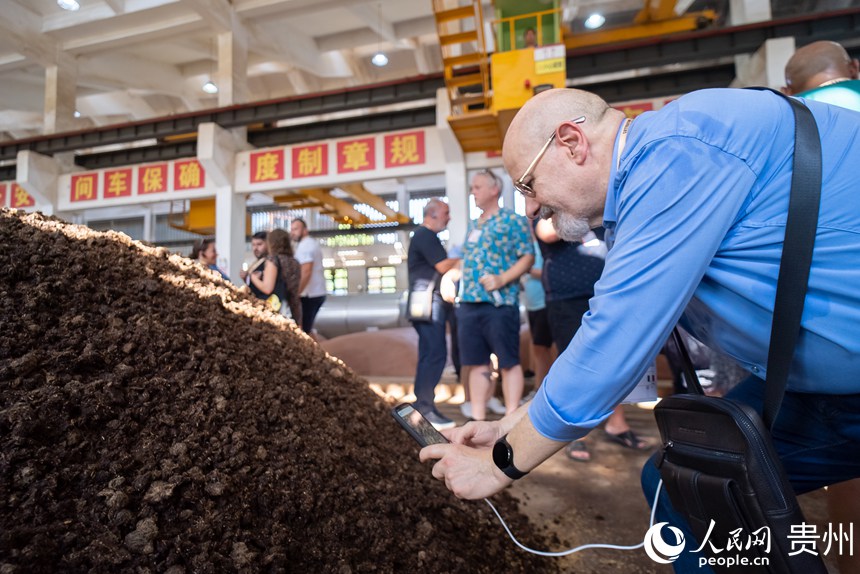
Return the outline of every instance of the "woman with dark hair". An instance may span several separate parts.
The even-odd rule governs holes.
[[[299,294],[299,285],[301,274],[301,266],[293,256],[293,251],[289,233],[281,229],[276,229],[268,233],[267,239],[268,247],[268,254],[261,278],[255,274],[249,275],[252,282],[264,295],[268,296],[267,300],[272,309],[285,315],[286,308],[284,304],[288,305],[293,319],[297,324],[301,325],[301,304]]]
[[[208,268],[220,274],[225,281],[230,281],[228,275],[221,270],[217,265],[217,260],[218,254],[215,245],[215,240],[211,238],[205,238],[194,243],[190,257],[199,262]]]

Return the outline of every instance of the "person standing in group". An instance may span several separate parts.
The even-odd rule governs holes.
[[[316,316],[326,297],[326,286],[322,258],[322,251],[318,241],[311,237],[306,222],[300,218],[295,218],[291,224],[291,237],[296,244],[295,257],[301,266],[301,277],[299,289],[301,299],[302,317],[301,325],[304,332],[310,334],[313,328]]]
[[[828,41],[819,41],[807,45],[798,49],[789,60],[785,69],[786,87],[782,90],[786,94],[831,104],[860,112],[860,62],[856,59],[852,59],[844,48],[839,43]]]
[[[256,260],[248,269],[240,272],[240,277],[250,289],[255,296],[261,299],[266,299],[267,297],[254,283],[251,278],[252,273],[257,275],[258,279],[262,279],[264,266],[268,255],[267,236],[267,231],[259,231],[252,236],[251,241],[251,248]]]
[[[527,274],[523,276],[523,297],[528,319],[531,348],[532,369],[534,374],[534,387],[522,401],[532,400],[552,364],[553,358],[552,346],[553,342],[546,302],[545,290],[542,283],[544,261],[536,240],[533,245],[535,252],[535,262]]]
[[[267,249],[268,253],[262,273],[260,277],[255,273],[249,275],[251,283],[266,299],[273,310],[285,315],[288,308],[293,319],[298,325],[302,325],[302,308],[299,296],[301,269],[299,263],[294,257],[289,234],[281,229],[275,229],[267,234]]]
[[[786,87],[783,91],[787,94],[823,102],[860,112],[860,81],[858,77],[860,66],[857,59],[851,59],[845,48],[836,42],[826,41],[818,41],[797,49],[785,67]],[[860,478],[828,486],[827,494],[828,508],[832,523],[851,523],[860,521]],[[837,561],[842,572],[860,572],[860,555],[856,556],[839,553]]]
[[[447,361],[446,326],[454,307],[442,298],[439,289],[442,275],[459,263],[460,259],[448,257],[437,233],[445,229],[450,219],[449,206],[441,200],[433,198],[424,207],[422,224],[415,229],[409,247],[407,260],[410,289],[415,289],[419,282],[433,282],[432,316],[430,321],[413,320],[413,326],[418,334],[418,359],[414,384],[415,401],[414,406],[435,428],[440,429],[455,427],[455,422],[442,415],[435,407],[435,390]]]
[[[526,218],[499,206],[501,183],[498,177],[489,170],[483,170],[473,176],[470,189],[477,206],[482,212],[477,221],[470,222],[463,248],[463,258],[460,302],[457,315],[461,361],[463,366],[472,366],[468,381],[470,393],[472,418],[484,421],[493,386],[492,379],[491,353],[496,355],[501,373],[506,412],[510,413],[517,409],[522,396],[524,383],[519,351],[520,333],[519,294],[519,278],[530,269],[534,261],[532,241]]]
[[[214,271],[221,275],[224,280],[230,281],[229,276],[217,266],[218,253],[215,244],[215,240],[211,238],[205,238],[195,242],[191,253],[190,258],[198,261],[209,269]]]
[[[562,240],[550,220],[540,219],[534,222],[535,232],[544,260],[543,282],[547,300],[547,308],[552,339],[560,354],[567,348],[581,325],[583,317],[589,310],[589,301],[594,295],[594,285],[599,280],[604,268],[605,247],[602,228],[588,232],[588,247],[581,241],[570,242]],[[622,407],[618,406],[606,420],[604,430],[607,439],[628,448],[636,450],[648,447],[629,427]],[[565,446],[564,453],[569,459],[580,462],[588,462],[591,458],[586,441],[577,439]]]

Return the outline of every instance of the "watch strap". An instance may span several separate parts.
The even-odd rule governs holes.
[[[508,477],[514,480],[520,479],[529,473],[521,471],[514,466],[513,461],[513,449],[506,439],[508,435],[505,435],[497,441],[497,445],[501,445],[506,449],[507,453],[506,458],[508,462],[504,465],[500,464],[494,456],[494,462],[499,469]]]

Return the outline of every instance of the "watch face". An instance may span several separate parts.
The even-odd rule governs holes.
[[[509,467],[511,455],[508,445],[501,441],[495,443],[493,450],[493,460],[497,467],[502,468]]]

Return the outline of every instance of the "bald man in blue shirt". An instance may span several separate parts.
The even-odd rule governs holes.
[[[790,106],[774,93],[732,89],[702,90],[682,97],[656,112],[644,113],[631,122],[592,93],[559,88],[536,95],[518,112],[507,133],[503,153],[506,167],[527,199],[527,214],[552,219],[563,238],[574,239],[602,223],[614,242],[582,325],[567,350],[558,358],[532,402],[498,422],[474,424],[445,432],[454,444],[425,447],[420,459],[439,459],[432,471],[460,498],[483,498],[499,490],[599,424],[632,389],[652,362],[675,324],[685,313],[684,326],[701,340],[722,350],[747,368],[753,376],[733,390],[734,397],[760,406],[790,186],[795,123]],[[860,113],[809,101],[822,138],[822,188],[820,214],[802,326],[783,406],[774,429],[774,443],[797,493],[860,476],[860,187],[856,173],[860,149]],[[510,469],[496,466],[490,449],[503,437],[508,445]]]

